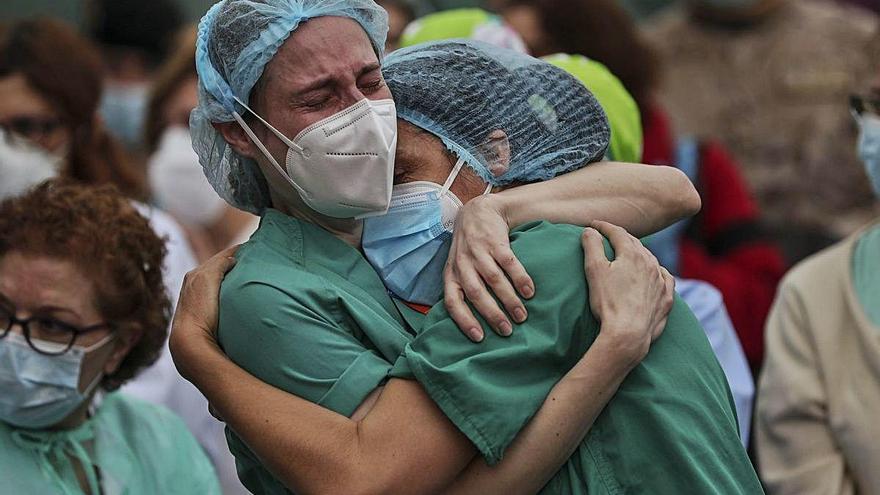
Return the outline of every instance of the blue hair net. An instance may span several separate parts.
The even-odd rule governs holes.
[[[224,0],[211,7],[199,24],[196,49],[196,66],[199,78],[199,106],[191,113],[190,124],[193,145],[207,178],[219,195],[235,207],[259,214],[270,204],[267,185],[256,163],[235,153],[211,124],[234,121],[233,113],[237,111],[236,98],[248,103],[252,88],[261,76],[264,68],[293,31],[303,22],[316,17],[329,16],[348,17],[358,22],[366,32],[380,59],[387,34],[387,13],[372,0]],[[344,50],[344,47],[328,47],[328,50]]]
[[[467,163],[483,180],[494,185],[545,180],[602,159],[609,145],[610,131],[606,116],[597,100],[583,84],[563,70],[530,56],[477,41],[460,39],[427,43],[391,52],[385,60],[383,74],[395,100],[399,117],[439,137],[448,148]]]

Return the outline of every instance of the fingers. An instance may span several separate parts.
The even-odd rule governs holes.
[[[642,245],[624,229],[618,226],[602,221],[593,221],[590,226],[606,237],[611,244],[615,252],[616,257],[624,256],[633,251],[638,246]]]
[[[662,300],[657,314],[661,316],[657,323],[652,330],[652,342],[656,340],[663,332],[667,323],[669,314],[671,312],[674,302],[674,293],[675,281],[673,276],[665,268],[661,266],[659,272],[664,284],[664,290]]]
[[[668,317],[664,317],[652,328],[651,333],[651,343],[655,342],[662,334],[665,329],[666,325],[668,321]]]
[[[527,312],[511,282],[496,262],[495,258],[484,254],[478,257],[476,268],[479,275],[486,283],[504,307],[507,313],[512,316],[517,323],[522,323],[527,317]],[[516,260],[515,256],[510,251],[509,258]],[[518,261],[515,261],[516,264],[524,271]],[[510,260],[505,260],[510,267]]]
[[[475,273],[471,274],[462,274],[461,286],[467,299],[473,306],[476,311],[488,322],[495,332],[502,336],[509,336],[512,332],[512,326],[510,322],[486,288],[481,278]]]
[[[464,293],[460,286],[454,282],[447,282],[445,285],[444,300],[445,307],[450,316],[459,328],[468,338],[474,342],[481,342],[484,337],[482,328],[466,303],[464,297]]]
[[[671,310],[674,303],[675,289],[675,281],[674,277],[670,274],[666,268],[661,267],[662,275],[665,283],[667,296],[667,309],[666,314]]]
[[[601,235],[597,230],[588,227],[584,229],[581,240],[585,256],[585,272],[588,278],[593,278],[602,268],[606,268],[610,265],[610,261],[606,257]]]
[[[518,293],[524,298],[529,299],[534,295],[535,289],[534,282],[508,245],[497,249],[493,253],[494,259],[512,282]]]
[[[206,262],[204,266],[218,271],[223,274],[227,273],[235,264],[236,261],[234,256],[240,246],[238,245],[224,249],[213,256]]]

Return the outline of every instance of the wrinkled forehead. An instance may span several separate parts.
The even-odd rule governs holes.
[[[295,91],[308,89],[321,82],[334,81],[348,78],[361,72],[366,68],[379,67],[379,57],[367,34],[357,22],[349,18],[327,16],[312,19],[305,22],[285,41],[263,71],[261,84],[266,85],[272,81],[284,83],[286,89]]]

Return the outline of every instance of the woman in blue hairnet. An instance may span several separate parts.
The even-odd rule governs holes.
[[[397,103],[400,133],[391,206],[386,214],[364,220],[363,252],[393,295],[392,302],[416,337],[398,333],[391,318],[376,326],[371,301],[344,306],[362,332],[357,343],[335,334],[323,323],[333,318],[317,295],[304,295],[309,283],[291,273],[269,282],[274,288],[254,287],[256,274],[245,265],[258,258],[283,270],[271,250],[248,244],[238,255],[240,265],[228,275],[220,295],[219,341],[230,357],[268,382],[351,418],[359,419],[364,436],[346,437],[345,426],[305,413],[297,431],[283,427],[285,415],[229,403],[233,396],[281,412],[290,404],[268,390],[243,395],[206,386],[241,437],[231,439],[246,484],[274,492],[279,480],[294,491],[320,489],[303,465],[286,461],[302,454],[319,460],[313,468],[332,469],[338,476],[327,481],[330,489],[423,493],[452,484],[453,490],[579,493],[619,489],[665,493],[716,488],[726,493],[758,493],[761,488],[739,439],[725,378],[700,327],[680,300],[669,314],[669,331],[644,358],[650,336],[622,369],[601,367],[615,362],[615,321],[599,301],[595,315],[584,304],[591,297],[623,305],[631,318],[639,318],[639,305],[625,288],[604,292],[601,274],[587,287],[580,272],[583,261],[579,228],[531,223],[514,230],[512,247],[543,289],[525,304],[531,318],[507,339],[491,335],[476,347],[458,334],[448,312],[439,304],[425,317],[420,306],[437,304],[442,296],[440,276],[449,246],[449,233],[463,204],[504,185],[547,179],[600,158],[608,146],[608,124],[591,93],[565,72],[540,61],[477,43],[457,41],[403,49],[388,59],[385,75]],[[242,316],[250,308],[274,327],[301,304],[311,307],[312,320],[298,320],[295,338],[273,350],[258,342]],[[623,231],[604,225],[623,264],[649,255]],[[584,238],[589,267],[608,265],[598,232]],[[626,375],[631,376],[598,419],[604,380]],[[305,449],[304,425],[322,432],[324,452]],[[360,446],[349,464],[335,465],[333,453],[351,442]],[[202,368],[237,375],[250,388],[254,379],[200,357]],[[297,298],[280,309],[270,307],[274,289]],[[342,362],[341,377],[332,384],[320,383],[328,367]],[[425,462],[433,468],[416,482],[411,478]],[[646,322],[655,332],[667,325],[664,311],[657,322]],[[448,74],[443,84],[426,80],[424,74]],[[259,364],[286,361],[277,373]],[[385,386],[366,397],[355,391]],[[303,235],[303,254],[314,250]],[[437,405],[425,408],[424,393]],[[559,407],[576,412],[568,417]]]

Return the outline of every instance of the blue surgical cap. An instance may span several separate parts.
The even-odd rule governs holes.
[[[386,12],[371,0],[224,0],[211,7],[199,24],[196,49],[196,66],[199,78],[199,106],[191,113],[190,124],[193,145],[208,180],[221,197],[235,207],[258,214],[271,204],[267,185],[256,163],[235,153],[211,124],[234,121],[233,113],[240,110],[235,98],[247,103],[252,89],[262,74],[265,67],[289,36],[301,23],[313,18],[325,16],[347,17],[356,21],[363,27],[381,60],[388,26]],[[327,50],[344,50],[346,47],[328,46]]]
[[[395,100],[399,117],[435,135],[485,181],[493,185],[545,180],[602,159],[609,145],[610,131],[606,116],[597,100],[583,84],[563,70],[541,60],[516,52],[473,40],[456,39],[422,44],[392,52],[385,60],[383,74]]]

